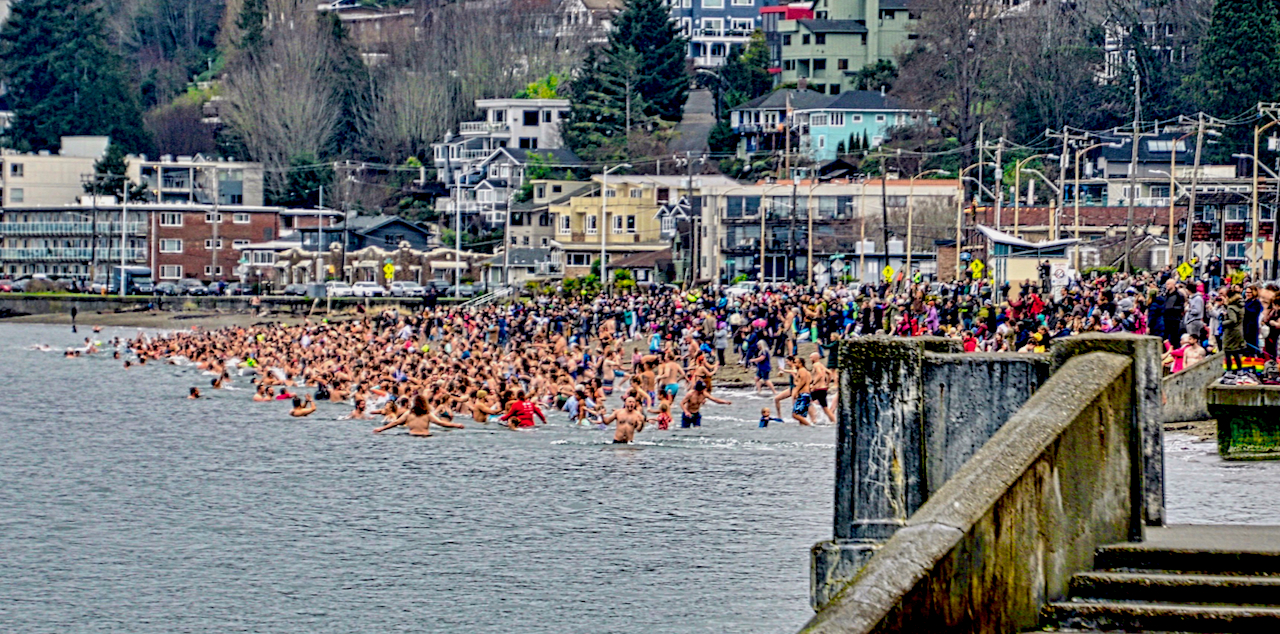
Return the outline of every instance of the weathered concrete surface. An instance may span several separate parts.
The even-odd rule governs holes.
[[[1217,379],[1222,376],[1224,354],[1218,353],[1178,373],[1167,376],[1162,379],[1162,421],[1166,423],[1200,421],[1211,418],[1207,408],[1206,394],[1209,387]]]
[[[1134,455],[1134,472],[1141,475],[1134,482],[1144,499],[1142,516],[1138,519],[1150,526],[1163,526],[1165,519],[1165,508],[1163,434],[1161,395],[1162,382],[1162,339],[1155,337],[1120,334],[1086,334],[1056,341],[1051,349],[1051,370],[1055,371],[1073,357],[1092,352],[1111,352],[1129,357],[1134,360],[1132,441],[1143,450]],[[1141,533],[1141,527],[1135,524],[1129,533],[1136,540]]]
[[[1122,356],[1103,353],[1070,358],[980,450],[887,541],[850,584],[806,626],[806,632],[988,632],[992,634],[1036,629],[1042,604],[1064,596],[1072,574],[1090,567],[1096,546],[1125,540],[1143,501],[1134,495],[1134,454],[1141,454],[1141,443],[1132,438],[1134,363]]]
[[[1208,411],[1217,420],[1219,453],[1222,458],[1236,460],[1280,460],[1280,386],[1240,386],[1212,385],[1207,392]]]

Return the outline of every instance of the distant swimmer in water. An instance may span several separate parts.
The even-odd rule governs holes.
[[[627,397],[623,409],[616,409],[610,414],[604,417],[603,421],[606,425],[612,422],[617,422],[613,444],[626,444],[632,442],[636,433],[643,430],[646,419],[645,415],[640,411],[637,399],[633,397]]]
[[[197,399],[201,398],[200,391],[195,387],[191,387],[189,392],[188,399]]]
[[[498,404],[492,403],[490,396],[487,390],[481,389],[476,391],[474,397],[470,403],[470,407],[473,417],[476,422],[486,423],[492,419],[496,419],[502,412],[501,408]]]
[[[681,428],[701,427],[701,417],[700,408],[708,401],[730,406],[731,402],[712,396],[705,391],[705,385],[700,381],[694,384],[693,389],[685,397],[680,404],[682,411]]]
[[[500,421],[507,421],[510,429],[514,430],[518,428],[533,428],[535,416],[541,420],[543,424],[548,424],[545,416],[537,405],[533,401],[526,399],[526,393],[522,390],[518,390],[512,402],[508,411],[499,418]]]
[[[260,384],[259,385],[253,397],[254,402],[266,402],[273,401],[276,399],[272,395],[268,386]]]
[[[418,393],[414,397],[410,408],[400,415],[396,420],[375,429],[373,433],[379,433],[404,424],[408,429],[410,435],[425,437],[431,436],[430,425],[434,423],[442,427],[457,428],[465,428],[462,424],[452,422],[435,415],[424,394]]]
[[[780,423],[785,422],[783,419],[771,416],[770,408],[764,407],[761,412],[761,417],[759,423],[759,427],[762,428],[768,427],[770,422],[776,422]]]
[[[311,396],[307,395],[304,399],[295,396],[292,400],[293,406],[290,412],[291,417],[305,417],[315,412],[316,408]]]

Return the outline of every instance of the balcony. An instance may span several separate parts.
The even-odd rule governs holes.
[[[89,248],[6,248],[0,249],[0,260],[11,262],[87,262],[93,260],[95,256],[100,261],[119,261],[121,255],[119,248],[100,248],[95,251]],[[125,254],[128,261],[145,261],[146,249],[128,248]]]
[[[9,236],[90,236],[95,234],[95,225],[90,222],[0,222],[0,235]],[[106,236],[120,235],[121,227],[119,223],[98,222],[96,226],[96,234]],[[140,223],[128,223],[125,228],[126,232],[130,235],[143,235],[145,231],[144,225]]]
[[[459,133],[464,136],[483,135],[491,135],[497,133],[509,133],[509,127],[504,123],[491,123],[484,120],[479,122],[464,122],[459,125]]]
[[[705,38],[737,39],[748,40],[752,34],[752,30],[734,29],[728,29],[722,28],[718,29],[712,28],[693,29],[692,39],[697,40]]]

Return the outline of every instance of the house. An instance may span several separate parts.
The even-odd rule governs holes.
[[[301,227],[297,229],[301,236],[301,248],[310,252],[332,250],[335,245],[342,251],[342,238],[346,238],[345,251],[356,251],[373,245],[388,250],[400,248],[401,244],[407,242],[412,249],[427,251],[435,246],[435,238],[428,227],[397,216],[387,215],[373,216],[350,216],[345,222],[326,227]],[[328,246],[319,243],[322,233]]]
[[[376,64],[386,59],[397,47],[414,40],[421,26],[413,6],[383,8],[363,0],[329,0],[318,3],[317,12],[336,14],[347,30],[349,39],[356,47],[366,64]]]
[[[247,206],[216,208],[210,205],[160,203],[147,208],[154,219],[152,241],[152,265],[157,281],[177,281],[184,278],[196,278],[207,282],[243,280],[248,272],[240,268],[243,247],[252,243],[271,241],[278,238],[280,230],[280,209],[273,207],[251,207]]]
[[[598,46],[606,44],[616,16],[622,9],[624,3],[620,0],[560,0],[556,8],[556,24],[555,35],[558,40],[565,40],[571,43],[582,43],[592,46]]]
[[[830,97],[811,90],[789,90],[778,90],[749,101],[733,109],[730,114],[730,125],[740,137],[739,153],[747,153],[785,150],[786,137],[784,133],[795,121],[788,119],[789,110],[793,116],[796,110],[809,110],[827,105],[830,101]]]
[[[0,206],[43,206],[74,205],[85,194],[84,183],[95,173],[94,163],[105,154],[109,141],[108,137],[62,137],[60,153],[55,154],[45,151],[34,153],[19,153],[5,149],[0,156]]]
[[[671,17],[679,25],[682,35],[688,39],[688,56],[694,66],[700,68],[715,68],[723,65],[735,47],[745,47],[749,42],[752,34],[759,25],[761,8],[765,0],[698,0],[684,3],[672,2]]]
[[[531,282],[541,282],[563,278],[564,268],[561,258],[561,250],[557,247],[537,248],[515,247],[507,254],[500,251],[486,262],[488,273],[488,284],[496,286],[504,285],[504,267],[508,270],[510,285],[520,288]]]
[[[887,95],[882,91],[846,91],[836,96],[823,106],[796,111],[797,123],[802,126],[800,137],[800,152],[807,154],[810,159],[819,163],[829,163],[858,143],[863,147],[877,147],[890,138],[890,131],[895,127],[920,124],[924,115],[920,110],[910,109],[893,97]]]
[[[761,28],[765,37],[766,46],[769,52],[769,73],[776,75],[781,73],[782,65],[782,33],[778,32],[779,21],[792,21],[806,19],[813,19],[814,15],[811,2],[795,2],[795,3],[767,6],[760,8],[761,22]]]
[[[261,163],[244,162],[201,156],[163,156],[158,160],[150,160],[143,155],[127,157],[127,174],[132,182],[144,187],[156,202],[178,204],[215,204],[227,205],[263,206],[264,202],[264,169]]]
[[[1193,255],[1204,260],[1214,254],[1219,254],[1228,266],[1246,266],[1250,258],[1249,250],[1253,227],[1252,210],[1252,194],[1233,191],[1221,191],[1210,193],[1198,193],[1194,207],[1191,237]],[[1273,252],[1276,205],[1276,194],[1274,188],[1264,193],[1260,188],[1258,235],[1261,256],[1257,259],[1268,259]],[[1183,197],[1180,202],[1189,203],[1189,197]]]
[[[510,208],[511,219],[507,229],[509,246],[514,247],[545,248],[552,247],[556,240],[555,217],[549,208],[553,205],[563,205],[575,195],[582,195],[596,187],[589,181],[574,181],[539,179],[525,185],[531,192],[530,200],[523,202],[513,202]]]
[[[465,213],[480,214],[488,227],[501,227],[505,220],[504,215],[515,194],[523,188],[526,174],[532,164],[551,166],[563,171],[582,165],[581,160],[570,150],[563,148],[540,150],[532,150],[516,148],[500,148],[477,165],[475,182],[461,184],[452,191],[449,197],[439,199],[437,205],[446,215],[459,208]]]
[[[818,92],[832,95],[856,88],[856,73],[864,67],[880,60],[896,60],[896,55],[909,39],[914,39],[913,26],[918,19],[918,13],[908,10],[907,0],[814,0],[812,19],[779,19],[775,26],[780,43],[778,82],[784,84],[806,80],[810,88]]]
[[[564,147],[560,132],[560,123],[568,117],[570,101],[563,99],[481,99],[476,101],[476,108],[484,114],[482,120],[460,123],[458,136],[447,136],[443,142],[433,144],[433,160],[440,181],[451,186],[466,182],[471,175],[477,172],[480,164],[491,157],[495,151],[504,148],[535,150],[552,150]]]
[[[676,273],[674,269],[671,249],[633,254],[610,265],[614,271],[627,271],[638,285],[660,284],[667,283],[675,279]]]

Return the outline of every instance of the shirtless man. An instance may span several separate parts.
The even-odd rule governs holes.
[[[819,406],[826,415],[829,421],[834,423],[833,406],[828,397],[831,384],[835,377],[835,373],[827,368],[823,362],[821,355],[815,352],[810,354],[810,360],[813,366],[813,383],[811,392],[813,404]]]
[[[433,423],[443,427],[456,428],[465,428],[462,424],[453,422],[438,416],[433,412],[425,395],[420,392],[413,398],[411,407],[402,414],[394,421],[374,430],[374,433],[380,433],[400,425],[406,425],[410,435],[425,437],[431,436],[430,425]]]
[[[311,396],[307,395],[304,399],[295,396],[292,400],[293,406],[290,412],[291,417],[305,417],[315,412],[316,408]]]
[[[659,387],[666,392],[673,398],[678,394],[679,387],[679,383],[684,374],[683,370],[675,360],[674,355],[668,355],[667,360],[659,367],[658,376]]]
[[[789,393],[794,399],[794,405],[792,411],[792,417],[801,425],[810,426],[811,422],[807,418],[811,404],[811,396],[810,392],[812,380],[812,374],[804,367],[804,361],[797,356],[793,355],[788,357],[788,366],[782,372],[793,376],[795,384],[792,388],[775,399],[780,411],[780,401]]]
[[[730,401],[720,399],[710,395],[705,390],[705,385],[698,381],[680,404],[682,411],[681,428],[701,427],[701,416],[700,409],[707,401],[730,406]]]
[[[487,390],[476,390],[474,397],[470,402],[470,407],[473,417],[476,422],[485,423],[489,422],[490,417],[502,413],[499,405],[492,403]]]
[[[617,422],[613,444],[626,444],[633,441],[635,434],[643,430],[646,419],[644,415],[640,410],[638,402],[634,397],[627,397],[623,409],[616,409],[610,414],[606,416],[603,420],[606,425],[612,422]]]

